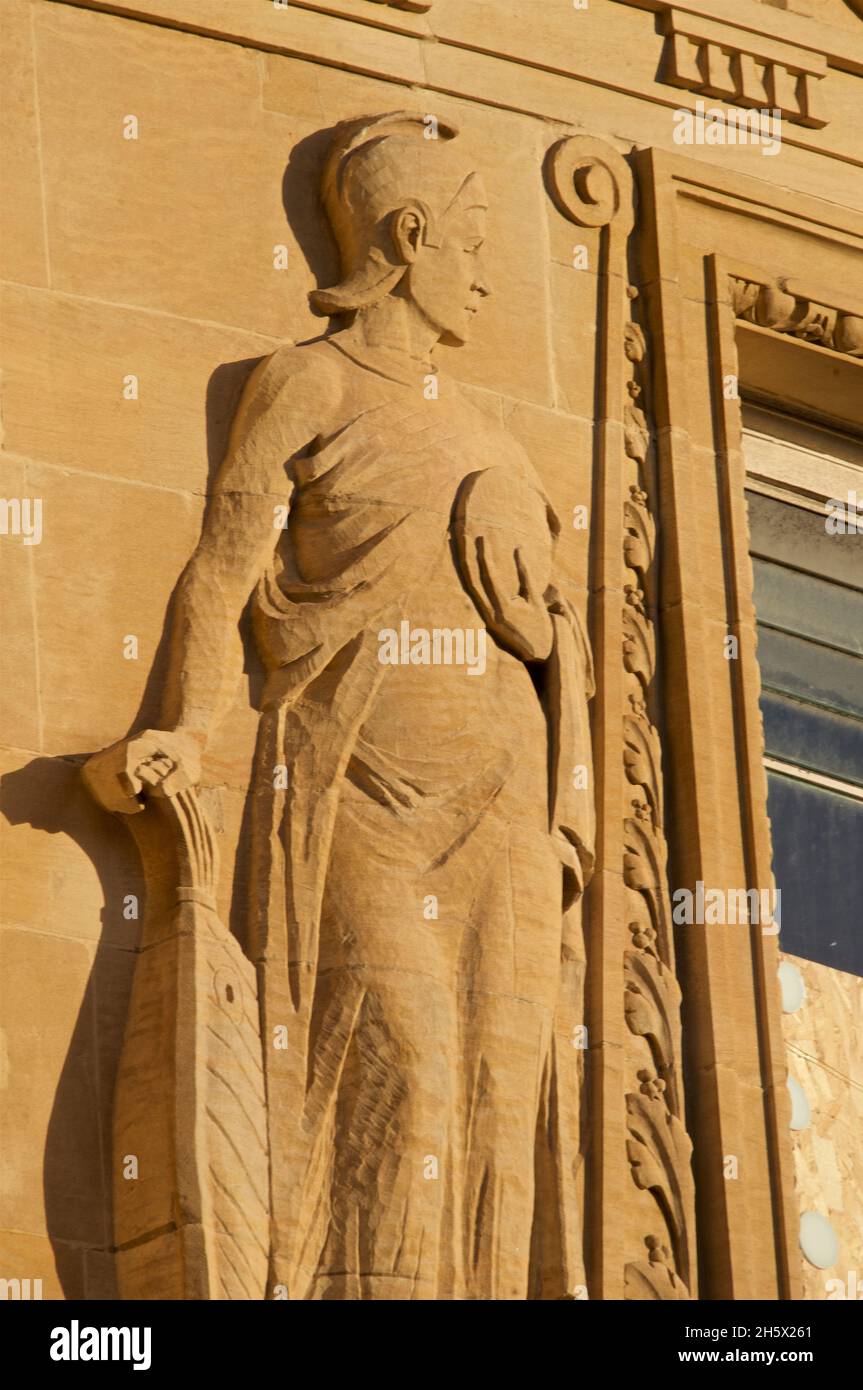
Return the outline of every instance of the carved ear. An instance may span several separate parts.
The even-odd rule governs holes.
[[[412,264],[415,260],[420,246],[425,244],[435,246],[440,244],[435,238],[431,212],[427,205],[419,200],[413,200],[391,213],[389,229],[396,262],[402,265]]]

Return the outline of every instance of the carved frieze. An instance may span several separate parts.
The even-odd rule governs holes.
[[[730,276],[730,284],[732,303],[736,317],[778,333],[787,334],[854,357],[863,357],[863,315],[819,302],[809,296],[797,281],[784,277],[762,282],[739,276]]]

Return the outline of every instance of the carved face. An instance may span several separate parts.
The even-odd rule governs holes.
[[[445,218],[439,247],[423,242],[417,249],[416,258],[410,268],[405,288],[418,310],[445,342],[462,345],[469,336],[474,317],[482,299],[490,293],[483,266],[482,249],[485,237],[486,209],[480,206],[461,208],[456,205]]]

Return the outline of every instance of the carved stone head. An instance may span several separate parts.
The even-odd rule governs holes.
[[[445,342],[464,343],[481,298],[490,292],[482,272],[480,252],[484,240],[487,200],[480,176],[456,142],[457,128],[420,113],[398,112],[339,124],[322,178],[322,197],[340,250],[344,277],[337,286],[312,292],[313,307],[330,314],[363,312],[393,293],[408,297]]]

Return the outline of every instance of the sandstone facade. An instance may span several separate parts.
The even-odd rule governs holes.
[[[460,411],[456,442],[536,478],[478,498],[477,516],[533,538],[535,496],[556,520],[555,573],[567,615],[540,601],[542,639],[525,636],[503,718],[509,740],[546,764],[528,688],[535,662],[550,660],[545,623],[568,624],[574,675],[564,703],[575,764],[591,769],[582,822],[596,815],[595,845],[571,858],[575,880],[559,919],[561,1007],[551,1030],[568,1069],[554,1204],[530,1160],[511,1160],[506,1183],[536,1182],[543,1219],[556,1202],[565,1215],[540,1261],[513,1254],[507,1288],[454,1281],[414,1282],[414,1297],[825,1298],[825,1280],[863,1270],[863,1175],[859,1151],[859,976],[793,956],[808,988],[804,1008],[783,1015],[777,976],[782,940],[756,926],[674,925],[673,892],[702,883],[723,891],[773,887],[746,493],[741,397],[861,437],[863,188],[858,147],[863,93],[863,17],[847,0],[694,0],[673,7],[653,0],[436,0],[386,4],[365,0],[5,1],[0,18],[8,92],[0,127],[7,192],[2,205],[3,388],[2,893],[3,1188],[0,1203],[0,1279],[41,1279],[45,1298],[117,1298],[121,1285],[158,1297],[264,1296],[283,1281],[269,1247],[243,1291],[165,1284],[171,1252],[130,1262],[116,1249],[162,1228],[179,1180],[168,1137],[136,1179],[122,1171],[134,1143],[116,1119],[143,1104],[139,1073],[120,1063],[148,928],[189,939],[204,919],[226,961],[196,956],[189,989],[238,988],[254,1023],[263,957],[244,930],[244,910],[259,889],[249,810],[266,675],[246,626],[245,667],[207,744],[201,771],[141,816],[139,833],[96,803],[81,773],[89,757],[132,732],[165,727],[166,692],[184,684],[169,652],[171,598],[196,546],[252,371],[345,322],[313,293],[342,282],[345,255],[318,191],[338,123],[408,111],[424,125],[417,139],[469,147],[489,217],[480,310],[465,342],[449,334],[415,377],[417,408]],[[781,112],[757,142],[706,139],[708,106]],[[521,919],[546,928],[544,850],[516,850]],[[799,1249],[800,1215],[821,1215],[839,1237],[835,1264],[818,1270]],[[521,1022],[488,1023],[518,1091],[550,1039],[512,1060]],[[428,753],[461,716],[434,727],[452,696],[426,688],[414,717]],[[545,811],[525,754],[502,824]],[[195,1041],[162,1059],[177,1087],[204,1062]],[[792,1136],[788,1072],[809,1095],[811,1124]],[[441,1046],[440,1073],[462,1083],[465,1060],[453,1038]],[[298,399],[314,414],[327,367],[302,380]],[[199,1268],[213,1269],[216,1216],[204,1221]],[[118,1203],[147,1184],[147,1199],[124,1226]],[[390,423],[395,451],[421,426],[406,416]],[[265,1011],[265,1050],[288,1005],[280,998]],[[461,557],[474,611],[486,580]],[[488,595],[482,623],[492,630],[505,611]],[[393,1296],[351,1284],[329,1297]],[[202,893],[174,917],[176,887]],[[487,862],[478,847],[460,893]],[[390,325],[383,352],[404,347]]]

